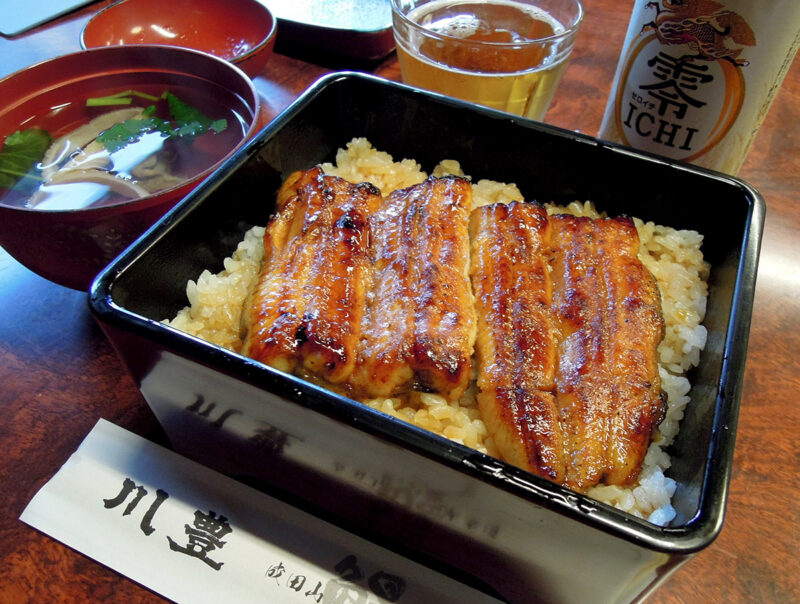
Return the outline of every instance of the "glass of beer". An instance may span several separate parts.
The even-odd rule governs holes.
[[[574,44],[584,11],[578,0],[392,0],[393,28],[403,81],[408,84],[536,120],[542,120],[559,82]]]

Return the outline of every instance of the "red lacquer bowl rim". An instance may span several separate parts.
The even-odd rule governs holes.
[[[234,4],[240,4],[252,9],[248,14],[256,14],[263,15],[267,21],[266,33],[262,39],[246,53],[229,58],[218,55],[205,48],[173,45],[180,48],[189,48],[210,54],[236,64],[243,63],[259,53],[274,42],[277,30],[277,20],[268,7],[256,0],[227,0],[220,4],[227,11],[236,11]],[[86,50],[115,46],[127,46],[140,45],[125,42],[121,44],[107,40],[101,43],[102,35],[97,35],[95,41],[87,41],[87,37],[92,37],[93,28],[106,19],[129,8],[128,6],[142,4],[151,0],[122,0],[101,10],[90,19],[81,31],[80,40],[81,47]],[[186,0],[196,10],[197,0]],[[169,46],[167,43],[153,43],[153,45],[160,45]],[[161,0],[152,0],[157,3]]]
[[[114,75],[147,70],[179,74],[199,79],[208,79],[206,74],[216,69],[221,70],[237,83],[237,89],[233,91],[251,111],[247,130],[234,148],[205,170],[181,183],[147,196],[102,206],[67,210],[43,210],[7,205],[0,198],[0,206],[5,211],[13,211],[58,214],[92,213],[100,215],[119,210],[123,207],[132,206],[143,209],[159,204],[166,197],[171,197],[183,189],[189,190],[212,173],[248,141],[260,127],[260,96],[252,81],[243,70],[230,62],[206,52],[176,46],[143,44],[137,45],[113,46],[84,50],[45,60],[11,74],[0,80],[0,94],[4,89],[25,90],[21,95],[10,101],[6,98],[4,107],[0,108],[0,115],[31,101],[40,95],[71,83]],[[194,65],[195,69],[182,69],[187,63]],[[14,130],[0,134],[4,138]]]

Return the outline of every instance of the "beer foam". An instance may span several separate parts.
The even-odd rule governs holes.
[[[488,32],[495,27],[481,18],[475,13],[486,5],[482,3],[456,3],[451,0],[440,0],[423,5],[409,12],[408,19],[429,31],[435,34],[457,38],[467,38],[477,33]],[[558,35],[566,31],[564,25],[551,15],[542,9],[510,0],[494,0],[491,4],[508,7],[526,13],[533,19],[546,23],[553,29],[554,35]],[[513,44],[531,40],[518,32],[502,28],[513,36]]]

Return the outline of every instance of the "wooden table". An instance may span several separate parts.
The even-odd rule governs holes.
[[[755,302],[727,518],[719,539],[680,569],[649,601],[653,602],[800,602],[800,482],[794,477],[800,462],[800,405],[795,401],[800,388],[800,216],[800,63],[794,62],[740,175],[763,193],[768,209]],[[0,409],[4,417],[0,431],[0,483],[4,489],[0,507],[0,602],[158,602],[162,598],[23,524],[17,519],[29,500],[68,458],[99,418],[104,418],[156,442],[165,443],[164,436],[122,364],[88,312],[85,294],[53,285],[19,265],[0,248]],[[573,58],[545,121],[589,134],[597,133],[630,12],[632,0],[585,0],[586,17]],[[0,38],[0,77],[48,57],[79,50],[79,32],[90,16],[108,2],[100,2],[15,39]],[[274,116],[314,80],[336,66],[318,65],[277,54],[256,81],[267,118]],[[389,78],[400,78],[393,55],[372,70]]]

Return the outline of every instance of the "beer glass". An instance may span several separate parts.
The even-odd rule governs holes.
[[[403,81],[408,84],[536,120],[542,120],[560,80],[575,42],[584,12],[578,0],[473,0],[392,0],[393,28]]]

